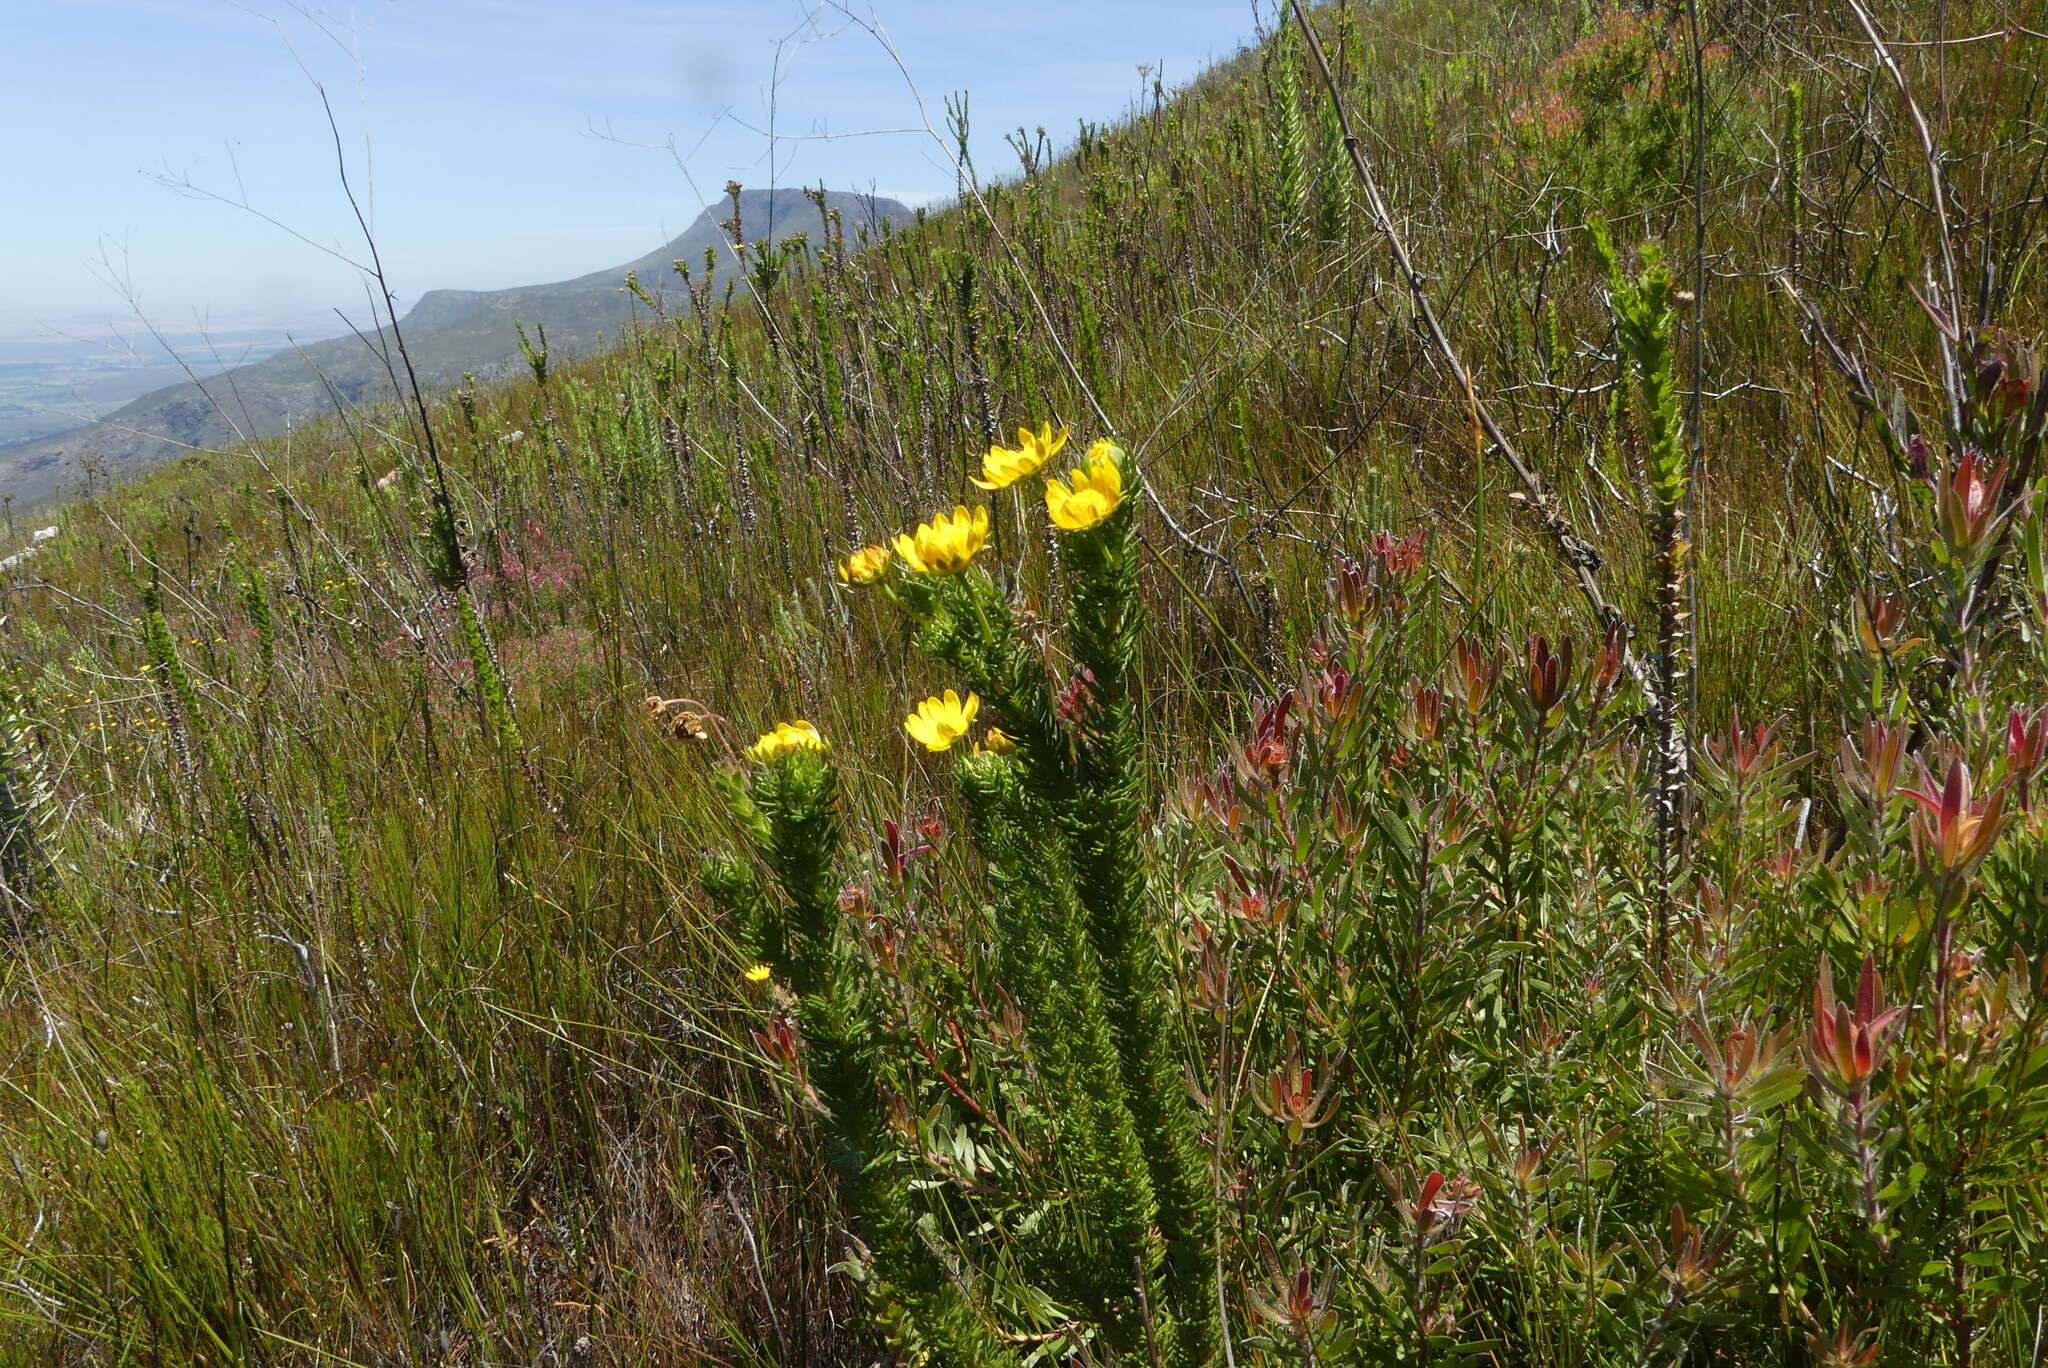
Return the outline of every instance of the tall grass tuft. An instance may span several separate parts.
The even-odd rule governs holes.
[[[52,804],[49,782],[13,688],[0,684],[0,930],[10,942],[33,930],[40,899],[50,874],[44,834]]]

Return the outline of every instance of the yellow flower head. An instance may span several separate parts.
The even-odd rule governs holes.
[[[771,731],[762,735],[748,751],[748,756],[757,761],[767,761],[788,753],[800,750],[824,751],[826,743],[814,725],[804,719],[780,723]]]
[[[978,695],[970,692],[963,701],[954,690],[948,689],[943,698],[931,697],[923,701],[916,712],[906,717],[905,730],[910,736],[933,752],[944,752],[958,739],[967,732],[978,712],[980,701]]]
[[[1067,481],[1049,478],[1046,491],[1048,513],[1056,526],[1069,531],[1082,531],[1095,527],[1116,511],[1122,498],[1123,482],[1120,466],[1121,448],[1104,439],[1090,447],[1085,467],[1075,468]]]
[[[763,983],[771,977],[772,971],[767,964],[755,964],[744,970],[744,978],[751,983]]]
[[[837,575],[840,582],[845,585],[873,583],[885,574],[891,559],[891,552],[883,546],[866,546],[837,561]]]
[[[989,522],[987,508],[979,507],[970,512],[965,506],[957,506],[951,515],[939,514],[927,523],[919,525],[912,534],[897,534],[894,544],[896,553],[915,572],[947,576],[965,570],[987,541]]]
[[[1000,728],[991,726],[985,733],[982,741],[975,745],[976,753],[986,753],[1006,757],[1016,753],[1018,743]]]
[[[1042,424],[1037,434],[1021,427],[1018,431],[1019,447],[1014,449],[1000,446],[993,447],[984,458],[981,476],[973,478],[973,483],[985,490],[994,491],[1006,488],[1017,481],[1036,473],[1065,446],[1069,433],[1064,426],[1055,435],[1049,422]]]

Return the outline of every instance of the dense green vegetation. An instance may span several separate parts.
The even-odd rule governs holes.
[[[1061,153],[1020,132],[1022,170],[857,253],[823,211],[807,248],[741,253],[752,293],[657,319],[614,352],[494,389],[358,413],[246,452],[198,456],[80,504],[8,589],[0,784],[8,949],[0,975],[0,1361],[25,1364],[862,1362],[2036,1364],[2048,1300],[2048,827],[2038,795],[2048,719],[2048,547],[2041,509],[2042,5],[1615,6],[1339,4]]]

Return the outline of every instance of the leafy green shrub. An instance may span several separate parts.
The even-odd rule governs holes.
[[[855,1262],[890,1333],[951,1363],[1085,1352],[1132,1362],[1325,1361],[1677,1362],[1710,1343],[1744,1361],[1808,1352],[1819,1361],[1912,1361],[2027,1336],[2044,1266],[2022,1216],[2048,1113],[2048,1019],[2035,998],[2048,827],[2031,791],[2048,717],[1981,693],[1955,728],[1906,736],[1896,690],[1843,742],[1835,774],[1783,748],[1776,725],[1732,722],[1708,734],[1684,776],[1698,817],[1674,910],[1656,808],[1670,780],[1619,630],[1584,649],[1535,634],[1516,653],[1479,634],[1442,639],[1425,539],[1384,537],[1335,571],[1331,612],[1295,686],[1254,706],[1247,731],[1212,765],[1148,780],[1132,707],[1136,469],[1104,441],[1069,481],[1047,486],[1070,609],[1062,658],[1018,635],[1018,604],[979,564],[988,518],[963,508],[842,567],[848,583],[898,600],[921,648],[972,690],[926,700],[905,727],[929,753],[965,749],[985,709],[996,726],[951,765],[967,828],[890,822],[870,855],[840,835],[833,754],[808,722],[764,735],[736,812],[775,888],[727,900],[756,938],[774,1004],[759,1036],[793,1104],[820,1111],[839,1148],[838,1177],[868,1254]],[[999,490],[1040,469],[1064,439],[1045,429],[984,463]],[[1828,837],[1808,795],[1840,783],[1841,828]]]
[[[1511,110],[1509,142],[1544,175],[1556,175],[1588,209],[1623,213],[1682,192],[1691,166],[1689,99],[1693,82],[1690,46],[1684,24],[1661,9],[1611,1],[1590,19],[1589,32],[1543,67]],[[1723,83],[1714,80],[1729,60],[1726,48],[1710,47],[1701,56],[1711,82],[1707,98],[1718,111],[1728,102]],[[1738,126],[1722,115],[1711,126],[1717,144],[1710,155],[1719,163],[1734,149]]]

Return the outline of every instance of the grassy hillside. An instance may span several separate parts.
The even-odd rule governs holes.
[[[260,361],[150,391],[86,427],[0,452],[0,488],[24,507],[111,483],[195,449],[213,449],[311,424],[342,409],[364,407],[399,393],[414,379],[431,390],[447,390],[477,375],[494,381],[525,368],[518,327],[565,355],[582,355],[615,344],[625,326],[663,307],[662,296],[686,311],[689,291],[673,272],[678,261],[688,264],[705,299],[722,298],[733,285],[723,225],[737,217],[743,233],[794,249],[819,228],[819,211],[804,190],[745,190],[739,202],[706,211],[680,236],[635,261],[563,281],[488,291],[430,290],[400,319],[414,374],[408,378],[387,329],[293,346]],[[912,218],[910,211],[893,201],[835,191],[826,193],[823,206],[842,216],[857,242]],[[625,286],[629,275],[640,281],[649,298],[641,304]]]
[[[60,534],[8,585],[3,862],[13,931],[0,977],[0,1362],[28,1364],[868,1362],[2029,1364],[2040,1359],[2048,1105],[2048,843],[2036,793],[2048,719],[2048,548],[2034,503],[2048,400],[2040,380],[2044,8],[1974,0],[1929,6],[1683,9],[1395,1],[1337,7],[1058,151],[1020,139],[1023,169],[861,252],[829,233],[815,265],[749,253],[754,294],[656,321],[615,352],[170,467],[64,511]],[[954,741],[945,689],[980,709]]]

